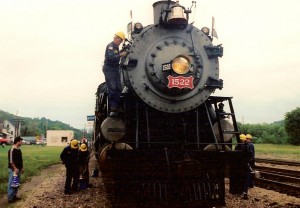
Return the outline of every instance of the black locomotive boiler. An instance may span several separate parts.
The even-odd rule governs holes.
[[[103,176],[112,181],[110,184],[114,203],[120,202],[137,203],[137,207],[144,205],[158,207],[189,207],[202,205],[213,206],[225,204],[225,174],[228,169],[231,175],[234,171],[234,162],[240,153],[232,150],[232,144],[233,138],[238,139],[238,131],[231,97],[224,97],[210,96],[217,89],[222,89],[224,83],[219,77],[219,65],[218,58],[223,56],[223,49],[221,45],[214,46],[208,28],[199,29],[188,22],[188,18],[192,7],[188,9],[180,5],[178,1],[159,1],[153,4],[154,16],[154,23],[145,27],[140,23],[135,23],[133,30],[130,23],[128,33],[130,37],[123,46],[123,50],[128,50],[129,54],[121,63],[122,102],[123,110],[112,118],[109,114],[106,83],[99,84],[96,96],[95,125],[95,149],[98,156],[100,169]],[[231,180],[231,188],[234,187],[235,181]],[[132,202],[132,194],[137,201]]]

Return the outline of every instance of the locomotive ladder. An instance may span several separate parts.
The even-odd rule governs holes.
[[[218,125],[219,133],[221,142],[224,143],[224,134],[234,134],[236,137],[236,141],[239,141],[239,137],[240,131],[239,133],[235,115],[233,106],[232,101],[232,97],[224,97],[214,96],[210,96],[208,100],[208,102],[214,105],[215,110],[216,114],[216,118]],[[225,117],[229,118],[230,117],[231,118],[234,130],[224,130],[221,124],[221,120],[225,118]],[[224,104],[222,103],[227,101],[228,103],[230,112],[225,112],[223,109]],[[223,148],[225,148],[225,145],[222,145]]]

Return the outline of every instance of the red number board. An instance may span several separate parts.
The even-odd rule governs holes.
[[[187,77],[179,76],[175,77],[170,75],[166,78],[168,78],[168,88],[180,88],[180,89],[184,88],[188,88],[192,89],[194,88],[193,81],[194,77],[191,76]]]

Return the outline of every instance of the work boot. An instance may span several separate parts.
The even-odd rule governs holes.
[[[15,196],[14,199],[14,201],[18,201],[22,199],[22,198]]]
[[[243,195],[243,199],[246,200],[250,199],[249,198],[247,193],[244,193]]]
[[[15,202],[15,200],[11,199],[9,199],[8,202],[10,204]]]
[[[117,112],[119,110],[116,108],[112,108],[111,107],[110,112]]]
[[[110,112],[109,117],[115,117],[119,114],[117,112]]]
[[[65,195],[69,195],[73,193],[70,192],[72,191],[66,190],[64,192]]]
[[[120,108],[119,107],[118,112],[123,113],[124,111],[124,109]]]

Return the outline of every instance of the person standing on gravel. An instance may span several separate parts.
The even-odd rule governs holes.
[[[238,150],[244,152],[245,154],[241,164],[240,163],[241,175],[240,174],[241,179],[243,192],[243,199],[247,200],[249,199],[248,195],[249,181],[249,177],[251,176],[250,165],[249,167],[250,155],[250,150],[249,145],[246,138],[245,134],[241,134],[240,137],[240,142],[242,143],[238,143],[238,144],[235,148],[235,150]]]
[[[80,146],[79,151],[79,162],[80,180],[80,184],[80,189],[85,189],[88,186],[89,182],[89,171],[88,167],[89,161],[89,153],[87,145],[84,143],[83,142]],[[81,184],[85,184],[83,185]],[[85,188],[83,188],[84,186]]]
[[[78,190],[79,176],[79,164],[78,147],[79,147],[77,139],[73,139],[70,143],[70,145],[64,148],[60,155],[63,164],[65,165],[66,169],[66,177],[64,193],[66,194],[70,194]]]
[[[254,144],[252,142],[252,136],[249,134],[247,134],[246,137],[247,142],[249,146],[249,152],[250,154],[249,159],[249,163],[250,169],[252,172],[255,168],[255,151]],[[250,173],[248,184],[249,184],[249,188],[253,188],[254,186],[254,182],[252,174]]]
[[[14,185],[13,182],[13,176],[15,175],[19,176],[18,177],[20,181],[21,174],[24,173],[23,162],[22,153],[20,148],[19,148],[22,144],[23,139],[20,137],[16,137],[14,140],[13,146],[9,149],[8,154],[8,170],[9,174],[8,187],[8,203],[12,203],[16,201],[22,199],[18,197],[17,196],[19,185]]]

